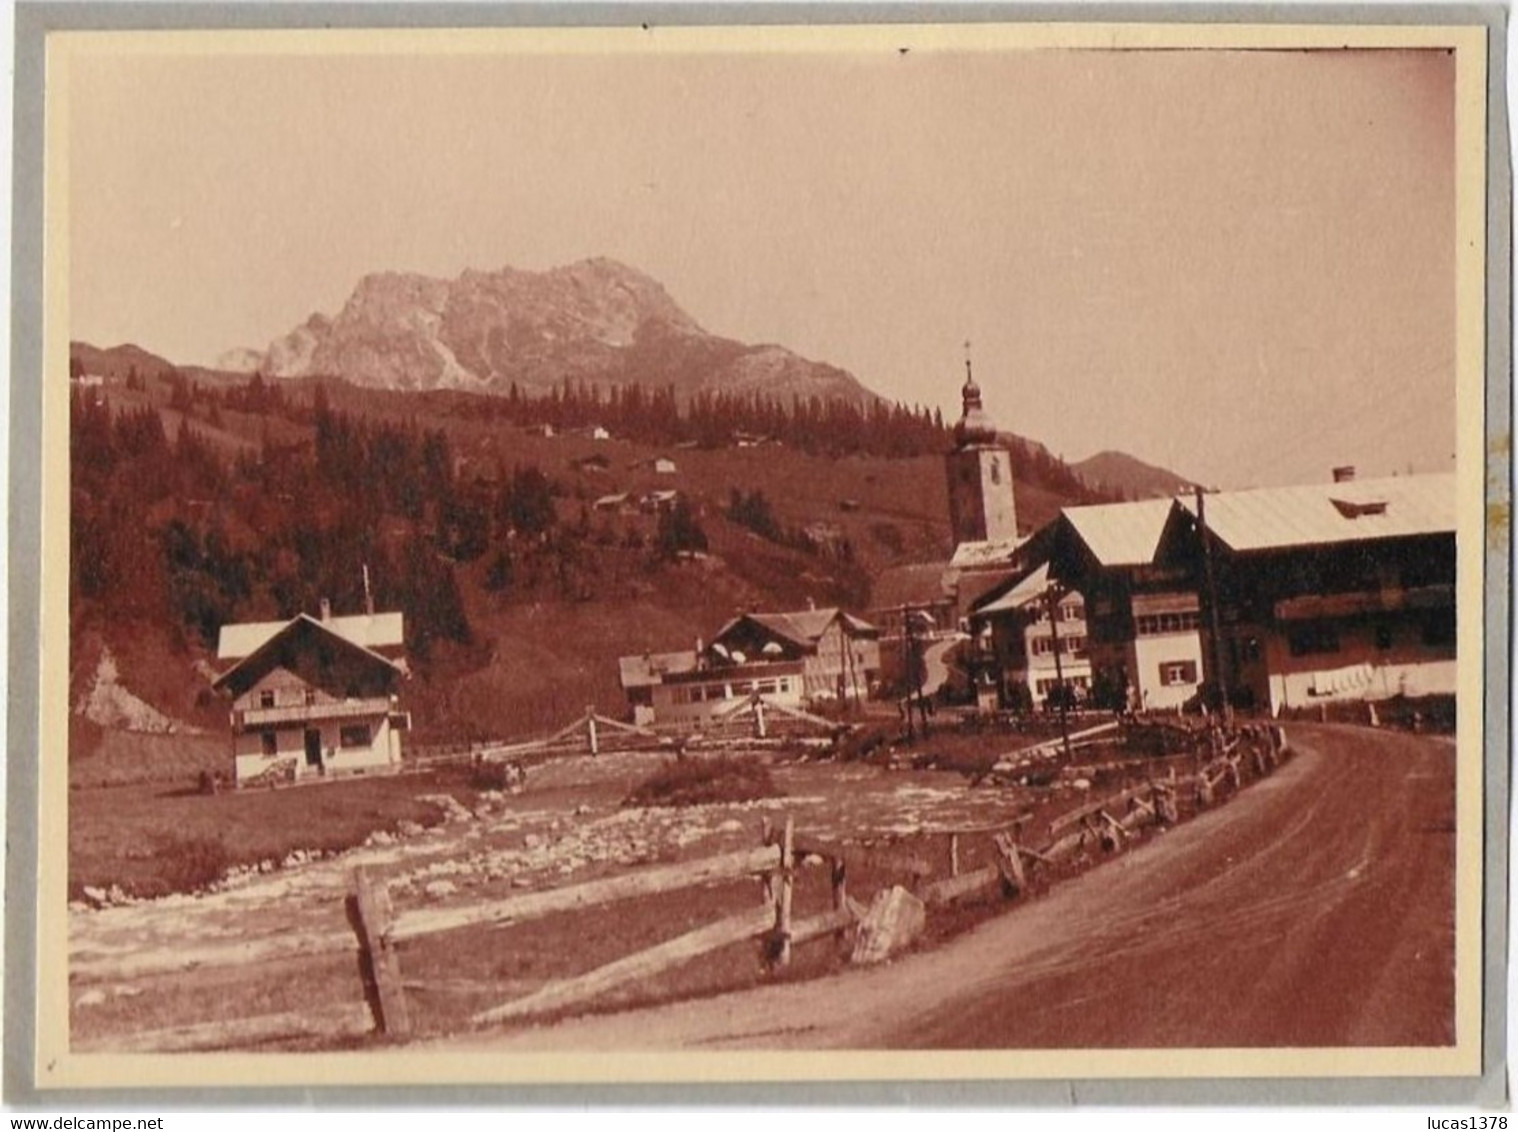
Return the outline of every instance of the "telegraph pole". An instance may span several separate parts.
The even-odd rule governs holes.
[[[1051,583],[1045,592],[1046,607],[1051,626],[1051,639],[1056,671],[1056,679],[1055,690],[1059,697],[1059,718],[1063,750],[1066,761],[1070,759],[1071,754],[1067,715],[1068,707],[1068,696],[1064,685],[1058,624],[1059,604],[1063,594],[1057,584]]]
[[[923,695],[923,660],[915,614],[919,611],[919,607],[904,604],[901,608],[903,626],[907,644],[908,686],[905,702],[908,738],[915,738],[912,714],[914,703],[919,713],[924,737],[928,735],[927,713],[925,699]]]
[[[1212,557],[1205,514],[1205,492],[1199,484],[1195,489],[1195,497],[1199,537],[1201,541],[1209,626],[1211,671],[1209,675],[1214,709],[1221,709],[1225,716],[1231,715],[1231,699],[1223,664],[1220,620]]]

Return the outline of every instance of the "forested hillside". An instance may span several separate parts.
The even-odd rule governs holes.
[[[125,377],[75,389],[72,399],[72,553],[70,578],[76,695],[95,670],[100,646],[115,643],[124,682],[170,715],[214,728],[224,716],[205,679],[221,624],[315,612],[325,596],[339,613],[361,610],[366,565],[377,607],[403,610],[415,679],[410,694],[422,735],[510,734],[548,725],[594,701],[619,711],[615,657],[628,652],[685,646],[739,609],[836,603],[867,610],[871,573],[885,565],[947,552],[940,454],[952,443],[935,414],[902,406],[701,395],[681,405],[671,391],[563,386],[540,398],[359,390],[335,381],[195,380],[176,370],[146,376],[129,367]],[[1020,505],[1036,521],[1082,490],[1067,470],[1038,446],[1017,445]],[[659,507],[645,505],[655,491],[675,493]],[[678,467],[672,475],[654,469],[655,455]],[[593,425],[614,439],[592,439]]]

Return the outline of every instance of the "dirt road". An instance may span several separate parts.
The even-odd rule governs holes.
[[[942,947],[884,967],[653,1009],[474,1037],[450,1044],[514,1049],[1238,1047],[1436,1045],[1453,1043],[1454,744],[1446,740],[1349,728],[1299,727],[1291,732],[1299,757],[1228,803]]]

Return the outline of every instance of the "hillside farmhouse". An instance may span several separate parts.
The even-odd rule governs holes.
[[[320,620],[303,613],[287,621],[231,624],[221,627],[217,659],[234,663],[213,681],[213,688],[232,697],[231,740],[238,785],[254,782],[293,782],[305,778],[381,771],[400,765],[402,732],[410,728],[409,714],[399,709],[399,685],[408,673],[403,655],[403,618],[399,612],[333,617],[324,602]]]
[[[702,721],[728,713],[755,694],[775,703],[797,707],[825,699],[865,699],[880,669],[879,633],[874,626],[836,608],[780,613],[748,613],[727,622],[707,646],[698,641],[695,650],[620,657],[620,680],[638,723]]]

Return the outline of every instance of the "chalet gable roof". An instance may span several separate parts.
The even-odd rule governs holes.
[[[1205,496],[1205,514],[1208,531],[1223,545],[1236,552],[1283,549],[1427,535],[1453,534],[1456,528],[1456,485],[1454,473],[1447,473],[1221,492]],[[1194,498],[1178,498],[1176,507],[1192,520],[1197,512]]]
[[[323,626],[328,630],[361,647],[372,650],[398,648],[404,645],[403,614],[397,611],[368,614],[333,616],[321,622],[303,613],[290,620],[228,624],[221,627],[218,643],[217,659],[224,661],[235,661],[250,655],[301,617]]]
[[[390,659],[333,628],[333,619],[322,621],[302,613],[279,627],[251,652],[237,660],[232,666],[213,680],[212,687],[218,691],[228,688],[240,694],[241,690],[252,685],[273,662],[283,648],[301,636],[308,636],[314,641],[324,643],[328,648],[356,656],[367,662],[405,676],[408,671],[404,661]],[[392,615],[399,621],[401,614]]]
[[[1061,512],[1061,519],[1085,546],[1097,563],[1104,567],[1127,567],[1147,565],[1153,561],[1174,502],[1170,498],[1064,508]]]
[[[748,613],[729,621],[716,635],[713,643],[720,643],[745,623],[756,625],[770,634],[805,650],[812,650],[835,621],[842,620],[848,633],[853,636],[867,636],[878,632],[875,626],[835,607],[799,611],[772,613]]]
[[[621,684],[624,690],[661,684],[665,676],[672,676],[694,671],[698,663],[697,653],[693,650],[639,654],[619,657],[619,671]]]

